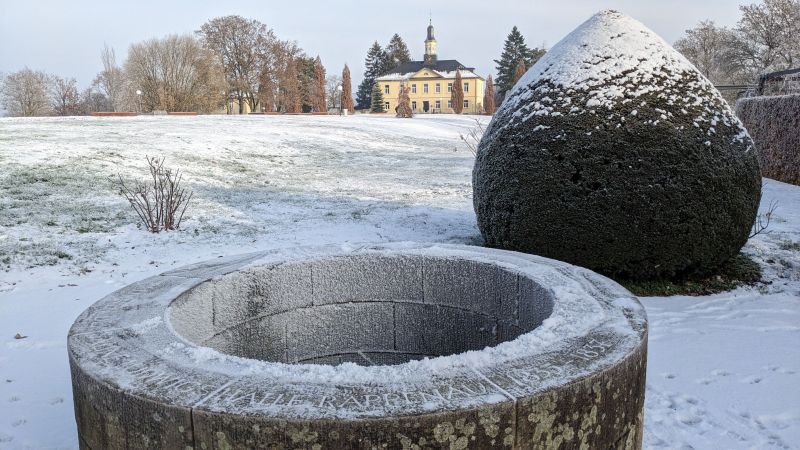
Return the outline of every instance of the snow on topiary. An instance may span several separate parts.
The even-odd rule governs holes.
[[[480,229],[488,246],[534,253],[574,263],[608,274],[640,278],[668,276],[711,269],[736,254],[747,240],[760,200],[761,179],[754,147],[749,135],[715,88],[691,63],[640,22],[613,10],[597,13],[556,45],[517,82],[489,125],[481,141],[473,173],[474,204]]]

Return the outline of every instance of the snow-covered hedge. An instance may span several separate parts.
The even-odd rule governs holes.
[[[763,176],[800,186],[800,95],[787,95],[785,96],[767,96],[744,98],[737,101],[736,112],[750,133],[758,150],[760,163]]]
[[[583,266],[602,273],[635,278],[669,277],[692,272],[708,272],[738,253],[747,240],[759,205],[761,180],[753,143],[743,126],[716,89],[691,63],[640,22],[615,11],[603,11],[590,19],[556,45],[519,80],[493,118],[480,142],[473,174],[474,204],[479,227],[487,245],[536,254]]]

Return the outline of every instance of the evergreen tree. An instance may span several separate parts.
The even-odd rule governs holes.
[[[364,78],[358,89],[356,100],[357,108],[362,109],[370,108],[372,97],[371,93],[375,78],[381,75],[385,64],[386,58],[385,53],[376,40],[369,50],[365,60],[365,67]]]
[[[384,105],[384,101],[383,94],[380,88],[379,84],[375,83],[372,90],[371,107],[371,112],[376,113],[381,113],[385,112]]]
[[[386,48],[385,53],[386,57],[381,72],[382,75],[387,73],[399,65],[403,63],[411,61],[411,57],[410,52],[406,44],[398,34],[394,34]]]
[[[486,86],[483,105],[485,110],[486,114],[494,114],[495,110],[494,91],[494,85],[493,80],[491,75],[489,75],[486,81]]]
[[[411,108],[409,93],[409,89],[406,85],[401,85],[398,100],[397,117],[404,118],[409,118],[413,117],[413,112]]]
[[[456,73],[451,94],[451,102],[453,111],[457,114],[461,114],[463,110],[464,106],[464,96],[462,78],[459,70],[457,70]]]
[[[497,64],[496,69],[498,74],[497,83],[499,92],[503,97],[515,82],[515,73],[520,62],[523,61],[525,71],[532,66],[544,54],[544,50],[537,48],[529,49],[525,43],[524,38],[515,25],[505,40],[503,51],[499,60],[493,60]]]
[[[348,110],[349,113],[354,113],[354,103],[352,95],[352,84],[350,72],[349,67],[345,64],[342,74],[341,108]]]
[[[372,97],[372,86],[374,83],[374,79],[371,80],[365,77],[359,85],[356,96],[356,103],[355,108],[360,109],[369,109],[371,105]]]
[[[515,70],[513,83],[512,84],[512,88],[526,72],[526,68],[525,63],[524,61],[520,60]]]
[[[313,107],[313,112],[323,112],[327,110],[325,82],[325,70],[321,62],[321,59],[317,56],[314,66],[314,78]]]
[[[294,58],[290,58],[288,62],[285,75],[285,81],[282,87],[284,91],[283,94],[284,100],[283,107],[283,111],[289,113],[299,113],[302,109],[302,97],[298,75],[297,64]]]

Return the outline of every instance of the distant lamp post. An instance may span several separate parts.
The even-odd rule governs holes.
[[[337,85],[336,90],[338,94],[339,99],[339,103],[340,115],[343,115],[342,103],[342,94],[343,88],[341,84],[339,85]]]
[[[138,100],[139,112],[142,113],[142,97],[143,93],[142,91],[137,89],[136,92],[136,93]]]

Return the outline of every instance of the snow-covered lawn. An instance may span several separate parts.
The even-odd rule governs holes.
[[[223,255],[308,244],[413,240],[480,244],[471,202],[471,155],[457,137],[475,122],[469,117],[430,116],[407,120],[382,117],[250,117],[179,117],[0,119],[0,448],[77,448],[66,348],[66,332],[76,316],[97,299],[125,285],[175,267]],[[769,284],[702,298],[643,298],[650,320],[650,333],[645,447],[650,448],[793,448],[800,444],[800,188],[765,179],[763,205],[778,201],[778,210],[768,233],[752,239],[744,249],[763,265]],[[145,155],[167,157],[167,165],[181,168],[196,196],[180,232],[151,235],[137,228],[135,216],[115,190],[117,172],[127,178],[144,177]]]

